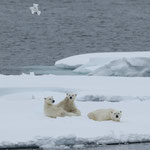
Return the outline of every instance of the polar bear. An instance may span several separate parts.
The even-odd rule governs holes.
[[[98,110],[88,113],[89,120],[90,119],[97,121],[106,121],[107,120],[120,121],[121,115],[122,115],[122,111],[118,111],[113,109],[98,109]]]
[[[74,116],[81,116],[81,114],[80,110],[78,110],[74,102],[77,95],[78,94],[68,94],[67,92],[65,99],[61,101],[61,102],[57,104],[57,106],[62,108],[66,111],[74,114]]]
[[[48,97],[43,99],[45,100],[44,104],[44,112],[45,116],[52,117],[50,118],[62,117],[67,116],[71,116],[74,114],[70,113],[69,113],[64,110],[60,107],[58,107],[52,103],[54,103],[56,101],[52,98],[54,97]]]

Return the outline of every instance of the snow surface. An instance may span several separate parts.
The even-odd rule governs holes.
[[[8,76],[0,75],[0,89],[5,91],[1,92],[0,95],[2,95],[6,93],[11,93],[16,91],[17,90],[21,91],[32,90],[38,91],[42,90],[53,91],[64,93],[69,92],[75,92],[81,95],[82,96],[91,95],[89,94],[96,95],[102,96],[100,95],[109,96],[118,96],[145,97],[149,96],[150,82],[150,78],[148,77],[137,77],[133,78],[127,77],[109,77],[89,76],[64,76],[46,75],[40,76],[28,75],[14,76],[12,75]]]
[[[87,145],[94,145],[112,143],[140,141],[145,141],[150,140],[150,129],[149,131],[150,123],[149,119],[150,109],[149,110],[150,102],[150,96],[149,92],[150,86],[150,78],[136,77],[138,78],[122,77],[109,77],[87,76],[56,76],[52,75],[36,76],[32,75],[11,76],[13,75],[8,76],[0,75],[0,118],[1,122],[0,129],[0,146],[3,146],[11,144],[36,144],[44,148],[57,147],[61,149],[69,147],[81,147]],[[53,96],[57,103],[64,98],[66,92],[73,92],[78,94],[76,105],[81,110],[82,116],[78,117],[69,117],[53,119],[44,116],[43,109],[43,98],[47,96]],[[107,121],[103,122],[98,122],[87,119],[87,113],[96,109],[100,109],[101,108],[112,108],[124,111],[120,122]],[[108,101],[118,101],[116,102],[110,102]]]
[[[70,57],[57,61],[55,64],[56,67],[66,68],[70,68],[74,69],[74,72],[77,72],[83,74],[95,75],[106,76],[150,76],[150,52],[120,52],[122,53],[116,52],[118,53],[95,53],[78,55]]]
[[[150,75],[150,58],[142,57],[139,57],[135,58],[124,58],[116,60],[114,60],[107,64],[103,66],[98,68],[90,73],[89,74],[89,75],[93,75],[110,76],[132,76],[130,77],[138,76],[142,76],[149,77]]]

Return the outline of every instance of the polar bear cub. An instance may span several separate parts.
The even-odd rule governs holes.
[[[68,116],[72,116],[72,114],[65,111],[61,108],[56,106],[57,105],[53,105],[53,103],[56,101],[52,98],[54,97],[48,97],[43,99],[45,100],[44,104],[44,112],[45,116],[51,117],[52,118],[61,117]]]
[[[113,109],[100,109],[89,113],[88,115],[89,119],[91,119],[97,121],[106,121],[107,120],[120,121],[120,119],[122,115],[122,111],[118,111]]]
[[[75,116],[81,116],[81,114],[80,110],[78,110],[74,102],[76,97],[77,97],[77,94],[68,94],[67,92],[65,99],[61,101],[61,102],[56,105],[59,107],[60,107],[66,111],[71,113]]]

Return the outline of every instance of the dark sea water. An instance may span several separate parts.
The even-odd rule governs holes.
[[[150,0],[73,0],[0,0],[0,74],[19,74],[20,70],[15,69],[16,66],[52,66],[56,60],[58,60],[68,56],[85,53],[101,52],[134,51],[150,51]],[[41,11],[41,15],[32,15],[29,9],[33,3],[38,3]]]

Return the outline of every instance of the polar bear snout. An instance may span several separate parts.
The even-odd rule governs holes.
[[[120,121],[120,120],[122,113],[121,111],[117,111],[113,112],[110,113],[112,113],[111,116],[112,120],[116,121]]]
[[[67,95],[68,100],[75,100],[75,99],[77,96],[77,94],[70,94],[72,93],[68,94],[67,92],[66,96]]]
[[[47,104],[51,104],[55,103],[55,101],[53,97],[52,96],[50,97],[44,98],[44,99]]]

